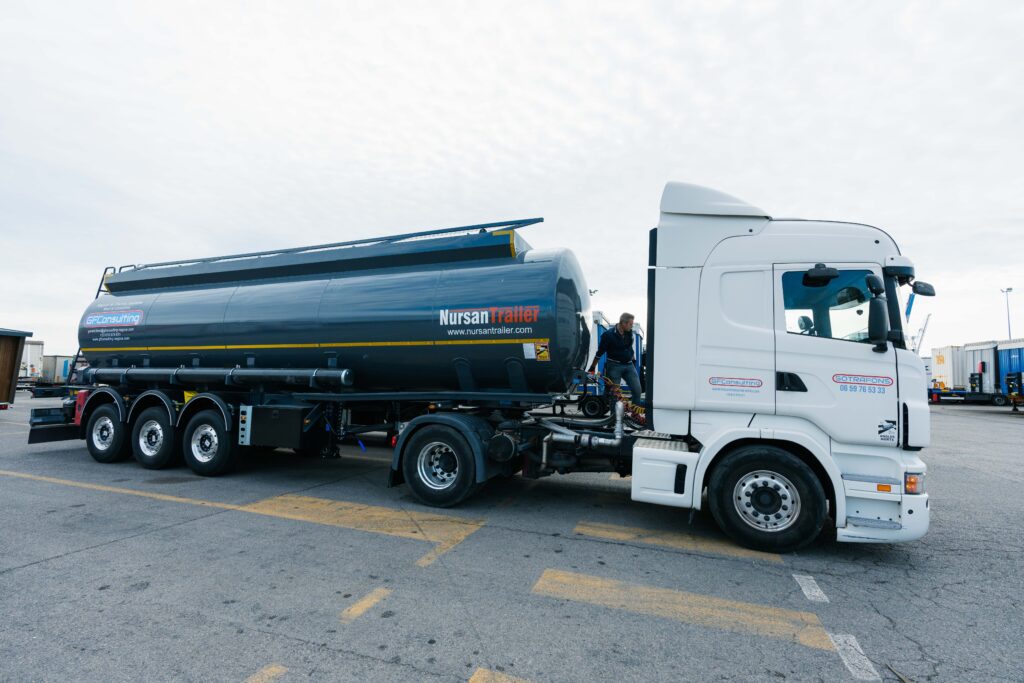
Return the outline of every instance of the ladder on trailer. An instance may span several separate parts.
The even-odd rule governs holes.
[[[108,277],[116,272],[115,266],[107,266],[104,270],[98,285],[94,296],[94,300],[98,298],[105,288],[106,281]],[[81,347],[79,347],[73,357],[64,385],[65,389],[70,389],[71,385],[71,380],[75,373],[78,359],[81,355]]]

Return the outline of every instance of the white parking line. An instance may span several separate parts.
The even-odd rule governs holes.
[[[807,599],[813,602],[828,603],[829,599],[821,589],[813,577],[808,575],[792,574],[793,577],[799,585]]]
[[[848,634],[830,634],[829,637],[851,675],[857,680],[870,681],[881,681],[880,677],[870,660],[866,657],[855,636]]]

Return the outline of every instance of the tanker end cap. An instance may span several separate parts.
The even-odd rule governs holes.
[[[668,182],[663,192],[660,207],[661,214],[676,214],[753,217],[770,218],[768,213],[735,197],[713,189],[693,184],[677,182]]]

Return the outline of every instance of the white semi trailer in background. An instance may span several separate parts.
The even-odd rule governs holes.
[[[631,473],[631,497],[637,501],[697,510],[706,503],[724,532],[748,547],[785,552],[813,541],[829,522],[842,542],[891,542],[918,539],[929,529],[929,503],[920,451],[930,442],[924,365],[905,343],[903,294],[934,295],[886,231],[855,223],[781,219],[728,195],[695,185],[669,183],[662,194],[660,223],[650,231],[645,411],[629,412],[618,402],[611,418],[588,420],[538,411],[565,398],[538,391],[551,369],[581,370],[591,313],[585,284],[571,254],[530,250],[514,231],[534,221],[478,226],[467,237],[431,239],[440,231],[321,247],[163,264],[119,271],[81,321],[82,350],[93,366],[83,373],[87,385],[58,415],[38,411],[30,441],[56,440],[43,432],[63,421],[101,463],[131,452],[145,467],[164,467],[177,452],[198,474],[225,473],[242,446],[305,446],[317,433],[322,453],[331,453],[343,435],[383,429],[393,434],[394,455],[388,485],[406,484],[427,505],[454,506],[493,476],[521,473],[532,478],[578,471]],[[416,340],[366,340],[375,330],[347,310],[388,323],[394,301],[408,320],[393,331]],[[505,296],[498,311],[511,333],[545,338],[496,338],[484,299]],[[518,295],[547,281],[527,274],[562,262],[549,305],[544,293]],[[401,298],[420,296],[411,278],[428,281],[433,303],[407,305]],[[381,379],[401,367],[410,379],[404,390],[389,389]],[[315,299],[294,306],[286,293],[316,290]],[[494,359],[523,390],[495,389],[503,376]],[[458,372],[458,390],[438,391],[438,382],[452,382]],[[475,261],[469,249],[486,249],[487,258]],[[277,284],[270,274],[299,273]],[[222,359],[238,356],[243,365],[228,367]],[[182,336],[188,325],[201,325],[191,338]]]

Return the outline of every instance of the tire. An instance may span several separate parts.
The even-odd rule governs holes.
[[[227,431],[221,413],[214,410],[204,410],[192,417],[184,431],[181,446],[185,462],[194,473],[203,476],[219,476],[229,471],[235,465],[235,458],[238,448]]]
[[[774,552],[790,552],[809,544],[819,536],[827,518],[827,499],[821,483],[810,467],[790,452],[774,446],[753,445],[740,448],[726,455],[715,467],[709,480],[708,499],[712,514],[722,530],[739,544],[752,549]]]
[[[1004,395],[998,394],[993,397],[991,401],[994,406],[1004,407],[1004,406],[1008,405],[1008,398]]]
[[[476,491],[476,467],[474,455],[466,440],[455,430],[444,426],[434,425],[421,428],[412,436],[403,449],[402,464],[405,480],[416,497],[425,504],[436,507],[452,507]]]
[[[579,408],[584,417],[591,419],[597,418],[606,414],[608,410],[607,404],[600,396],[588,395],[583,398],[579,404]]]
[[[87,448],[95,461],[106,464],[124,460],[130,453],[129,437],[127,425],[120,421],[120,415],[117,407],[112,404],[104,404],[95,409],[92,413],[87,423],[85,435]]]
[[[133,456],[140,465],[147,469],[162,469],[174,463],[180,452],[177,446],[177,434],[165,407],[152,407],[143,411],[135,421],[131,433],[131,447]]]

